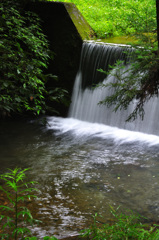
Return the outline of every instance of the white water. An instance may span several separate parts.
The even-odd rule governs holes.
[[[121,206],[121,210],[130,209],[147,218],[151,222],[157,222],[159,218],[159,156],[159,137],[142,133],[124,130],[115,127],[111,127],[103,124],[86,122],[71,118],[48,117],[46,126],[42,124],[44,121],[15,121],[2,122],[0,126],[0,174],[4,173],[8,168],[13,169],[17,167],[24,169],[28,168],[30,169],[27,175],[28,180],[40,182],[37,187],[39,190],[37,199],[28,204],[35,218],[42,221],[37,227],[31,227],[32,233],[39,239],[43,239],[44,236],[55,236],[59,239],[79,233],[80,230],[89,226],[94,222],[92,217],[96,213],[103,216],[102,222],[106,222],[112,219],[109,205],[115,209]]]
[[[92,123],[71,118],[47,117],[48,127],[48,129],[52,129],[56,130],[56,135],[67,134],[71,134],[82,142],[83,140],[86,141],[86,139],[95,138],[103,139],[108,140],[106,139],[113,140],[114,144],[133,143],[139,142],[141,144],[145,144],[148,146],[158,145],[159,143],[159,137],[155,135],[147,134],[139,132],[126,130],[115,127],[112,127],[107,125],[96,123]]]
[[[114,113],[112,110],[97,104],[110,92],[106,89],[89,89],[90,84],[105,79],[100,79],[101,75],[96,73],[97,68],[104,68],[108,63],[115,51],[114,49],[102,47],[102,52],[99,45],[96,50],[96,45],[85,43],[82,51],[82,55],[80,67],[75,81],[71,105],[68,118],[50,117],[46,118],[48,123],[47,128],[49,132],[56,136],[55,140],[56,148],[53,147],[53,140],[47,150],[47,155],[52,156],[49,167],[46,173],[50,178],[54,168],[57,175],[52,177],[56,180],[55,184],[58,198],[64,199],[67,208],[67,212],[60,206],[59,211],[61,219],[66,221],[61,227],[75,223],[78,219],[78,226],[84,222],[88,224],[89,220],[89,214],[98,212],[106,219],[110,219],[109,210],[109,205],[115,207],[127,208],[136,211],[150,219],[158,219],[159,193],[158,189],[159,177],[159,164],[158,160],[159,136],[158,121],[159,113],[158,104],[158,100],[154,98],[147,105],[145,109],[146,113],[144,121],[138,120],[132,123],[125,123],[125,120],[134,107],[132,105],[128,111]],[[71,204],[71,210],[76,218],[82,215],[82,218],[72,219],[67,223],[65,214],[69,215],[70,206],[67,202],[74,203],[74,207],[73,212]],[[109,50],[111,56],[107,56],[104,62],[104,54],[108,54]],[[48,175],[48,170],[49,168],[50,174]]]
[[[84,89],[82,87],[82,82],[84,78],[85,82],[88,78],[90,83],[91,82],[88,75],[86,77],[87,70],[88,68],[90,73],[90,64],[93,72],[93,74],[89,76],[95,78],[94,77],[95,73],[94,73],[94,69],[100,68],[98,62],[100,58],[100,54],[103,59],[103,46],[100,48],[99,45],[97,51],[102,53],[98,53],[98,59],[96,59],[96,55],[93,56],[92,53],[95,47],[93,43],[93,47],[89,47],[92,43],[85,43],[83,51],[81,58],[81,65],[76,77],[73,92],[72,99],[72,103],[70,107],[69,116],[71,118],[79,119],[80,120],[95,123],[101,123],[110,126],[112,126],[133,131],[141,132],[150,134],[159,135],[159,129],[158,125],[159,113],[158,99],[159,98],[155,97],[145,104],[145,115],[143,121],[139,118],[133,122],[125,122],[128,116],[133,110],[134,107],[132,103],[126,111],[122,110],[122,111],[113,112],[113,108],[108,108],[104,105],[97,104],[106,96],[110,94],[110,89],[106,88],[99,88],[91,89],[88,87]],[[106,56],[110,54],[112,58],[112,50],[108,50],[106,45],[107,52],[105,57],[108,61],[104,64],[109,64],[110,57]],[[114,81],[114,76],[108,76],[109,79],[106,81]],[[89,61],[86,61],[86,55],[89,55]],[[102,81],[99,78],[98,81]],[[120,50],[117,48],[118,52]],[[101,66],[104,67],[104,65]]]

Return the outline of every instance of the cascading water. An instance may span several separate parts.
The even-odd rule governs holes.
[[[78,119],[84,121],[95,123],[102,123],[106,125],[119,127],[120,128],[134,131],[138,131],[151,134],[159,135],[159,131],[158,122],[159,115],[158,98],[154,98],[145,104],[145,115],[144,120],[138,119],[133,122],[125,122],[128,116],[132,112],[134,105],[130,105],[128,109],[120,111],[114,112],[112,107],[108,108],[104,105],[97,104],[104,99],[106,95],[110,94],[110,88],[92,88],[93,84],[100,82],[105,81],[105,75],[96,70],[99,69],[107,70],[109,65],[113,64],[118,60],[126,60],[124,50],[125,52],[126,47],[124,46],[102,44],[91,42],[84,42],[82,51],[81,56],[81,60],[79,70],[76,77],[74,87],[72,99],[72,103],[70,107],[69,113],[69,117]],[[108,76],[106,81],[114,81],[114,76]],[[130,55],[132,50],[130,48]]]
[[[159,137],[154,135],[146,134],[140,132],[130,131],[109,126],[107,125],[118,126],[123,128],[136,129],[157,134],[158,111],[156,98],[145,108],[151,108],[145,118],[144,122],[136,122],[125,126],[125,119],[127,112],[114,114],[111,110],[97,104],[107,93],[107,89],[97,89],[93,90],[89,87],[92,83],[97,83],[98,80],[103,81],[105,76],[95,70],[99,68],[106,69],[109,64],[113,64],[116,58],[125,59],[124,51],[121,47],[88,43],[84,43],[82,53],[82,57],[80,67],[75,84],[72,103],[70,110],[70,118],[66,118],[51,116],[41,119],[29,121],[19,119],[1,122],[0,127],[0,174],[4,173],[8,168],[13,169],[17,167],[23,169],[28,168],[30,170],[27,176],[29,180],[39,182],[38,187],[38,198],[33,201],[26,203],[35,218],[41,220],[38,226],[31,227],[32,234],[41,240],[46,236],[54,236],[60,239],[68,239],[93,223],[92,215],[96,213],[103,216],[102,221],[108,223],[113,217],[110,211],[110,205],[115,209],[121,206],[121,210],[129,209],[136,212],[148,219],[145,221],[158,222],[159,216]],[[0,204],[7,202],[5,197],[0,192]],[[79,119],[86,120],[81,122]],[[149,105],[153,104],[153,108]],[[47,122],[46,126],[43,122]]]

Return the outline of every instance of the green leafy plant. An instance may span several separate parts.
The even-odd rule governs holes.
[[[36,196],[32,193],[38,190],[32,186],[37,182],[32,181],[28,182],[24,182],[25,176],[26,178],[25,173],[28,169],[21,170],[20,168],[15,168],[14,170],[8,169],[8,172],[0,176],[0,177],[4,182],[4,187],[0,186],[0,190],[3,191],[5,196],[9,203],[6,205],[0,205],[0,207],[2,214],[0,215],[2,227],[2,232],[0,232],[1,239],[7,239],[9,238],[17,240],[19,236],[23,237],[25,233],[26,234],[30,234],[30,230],[26,227],[21,226],[20,223],[22,222],[30,224],[36,223],[39,221],[34,219],[33,218],[31,214],[31,213],[28,208],[27,208],[23,205],[24,201],[29,200],[32,198],[36,198]]]
[[[114,65],[108,73],[105,72],[105,74],[114,76],[114,81],[110,82],[106,82],[105,84],[99,84],[98,87],[107,87],[112,90],[110,95],[106,96],[99,104],[104,104],[108,106],[108,107],[113,106],[115,112],[122,109],[126,110],[131,103],[134,103],[134,109],[125,121],[131,121],[135,120],[138,116],[143,120],[145,112],[144,109],[145,103],[153,97],[158,96],[159,82],[159,55],[155,43],[150,44],[145,42],[144,47],[134,46],[134,52],[132,52],[131,60],[127,66],[123,63],[119,61]],[[99,70],[103,73],[105,71]]]
[[[158,225],[148,226],[144,224],[141,223],[141,216],[138,215],[131,212],[129,212],[129,214],[122,213],[118,213],[119,209],[115,210],[111,207],[111,212],[115,218],[112,224],[100,224],[97,220],[97,218],[102,217],[97,214],[95,214],[93,223],[90,227],[89,229],[84,230],[84,232],[82,236],[92,240],[144,240],[158,240],[159,238],[159,232]]]
[[[0,235],[1,239],[8,239],[15,240],[19,239],[33,240],[37,240],[37,237],[31,236],[31,231],[27,227],[23,226],[27,224],[32,225],[41,222],[33,218],[31,213],[29,209],[25,207],[25,201],[30,200],[37,197],[34,193],[38,191],[37,188],[32,187],[38,182],[32,181],[25,181],[26,177],[25,173],[28,169],[15,168],[14,170],[8,169],[8,172],[0,175],[0,179],[4,182],[4,187],[0,186],[0,190],[4,193],[6,199],[8,199],[8,203],[0,206],[1,211],[0,218],[0,224],[1,228]],[[57,238],[47,236],[42,239],[47,240],[57,240]]]
[[[10,115],[15,112],[33,112],[37,114],[43,113],[45,109],[45,104],[44,97],[46,93],[45,84],[45,76],[43,71],[47,66],[48,61],[49,57],[49,45],[40,27],[40,22],[38,18],[35,14],[27,12],[22,14],[19,7],[14,4],[10,6],[10,2],[6,1],[5,3],[0,3],[0,33],[1,37],[0,46],[0,81],[1,85],[0,94],[0,110],[1,114],[6,115]]]
[[[55,81],[58,77],[45,73],[49,63],[50,58],[52,58],[53,54],[49,48],[49,43],[46,36],[43,33],[41,26],[41,22],[38,16],[34,13],[23,10],[27,1],[2,0],[0,3],[0,33],[1,37],[0,42],[0,104],[0,116],[11,116],[14,114],[35,114],[33,115],[45,114],[47,108],[46,99],[52,101],[59,101],[63,96],[56,91],[51,93],[47,90],[46,83],[49,81]]]
[[[42,239],[45,240],[59,240],[57,238],[53,237],[46,236]],[[25,240],[38,240],[38,238],[36,237],[26,237]]]

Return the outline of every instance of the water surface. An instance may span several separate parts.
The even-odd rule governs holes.
[[[103,222],[111,219],[110,206],[131,209],[147,217],[149,221],[157,221],[159,214],[159,137],[154,135],[149,135],[141,133],[118,129],[101,124],[84,122],[70,118],[47,117],[47,124],[42,125],[42,121],[22,121],[2,122],[0,128],[0,173],[6,172],[6,168],[13,168],[17,167],[26,168],[30,167],[31,169],[28,173],[28,178],[39,182],[38,187],[40,191],[37,200],[27,205],[33,212],[33,216],[43,221],[43,223],[32,229],[33,233],[41,239],[46,235],[54,235],[60,238],[66,236],[75,234],[92,222],[92,215],[99,213],[104,217]]]

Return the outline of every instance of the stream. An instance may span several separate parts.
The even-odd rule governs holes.
[[[34,217],[42,221],[40,225],[31,228],[34,235],[41,239],[46,235],[50,236],[53,235],[59,238],[75,235],[82,229],[88,227],[93,221],[93,215],[97,213],[103,216],[103,223],[113,218],[110,212],[110,205],[114,208],[129,209],[139,213],[150,221],[158,221],[159,209],[159,137],[154,135],[150,135],[137,132],[133,132],[97,123],[89,123],[71,118],[47,117],[46,118],[37,120],[17,120],[1,122],[0,127],[0,174],[4,173],[7,168],[31,168],[27,173],[28,180],[38,181],[38,198],[32,202],[28,203],[28,208],[30,208]]]

